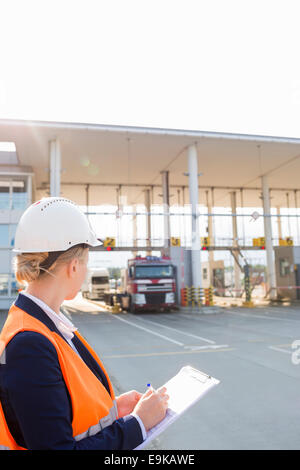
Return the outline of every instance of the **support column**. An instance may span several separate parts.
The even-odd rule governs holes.
[[[197,150],[196,145],[192,145],[188,147],[188,165],[189,187],[189,192],[192,216],[191,226],[192,234],[191,258],[192,270],[192,284],[195,288],[202,287],[201,259],[200,242],[199,226],[198,209],[198,173]]]
[[[278,207],[276,208],[277,216],[277,220],[278,236],[278,246],[279,244],[279,239],[282,239],[282,229],[280,213],[280,207]]]
[[[214,239],[214,243],[215,245],[216,231],[216,221],[215,217],[212,217],[212,230]],[[215,206],[214,200],[215,202],[214,195],[214,187],[212,187],[211,190],[211,198],[212,214]]]
[[[180,194],[181,192],[180,188],[177,188],[177,199],[178,211],[179,213],[182,212],[183,209],[181,203],[181,198]],[[179,233],[180,243],[182,247],[182,225],[180,221],[181,220],[181,216],[176,216],[179,217]]]
[[[208,252],[209,270],[209,281],[211,287],[213,284],[213,270],[214,252],[209,250]],[[208,221],[207,234],[209,238],[210,244],[210,245],[214,245],[213,236],[213,220],[211,216],[208,216]],[[212,213],[212,206],[210,201],[209,200],[209,192],[210,191],[206,190],[206,202],[208,215]]]
[[[88,216],[89,208],[89,194],[90,184],[87,184],[86,187],[86,207],[87,217],[89,220],[89,214]]]
[[[267,176],[262,176],[262,196],[264,216],[264,227],[266,247],[267,269],[267,279],[268,289],[270,293],[270,299],[274,300],[277,296],[276,285],[276,280],[274,258],[272,239],[272,227],[270,213],[271,215],[270,200],[269,189],[268,185]]]
[[[164,254],[168,256],[170,255],[170,235],[169,202],[169,171],[163,171],[161,172],[162,176],[162,181],[163,203],[163,210],[164,216],[163,215],[164,236]]]
[[[288,237],[291,237],[291,218],[289,217],[290,213],[290,212],[289,208],[290,210],[289,197],[289,193],[286,193],[287,202],[288,216]]]
[[[180,197],[180,188],[177,188],[177,202],[178,208],[180,211],[180,206],[181,202]]]
[[[213,224],[213,220],[212,216],[208,216],[208,231],[207,233],[210,240],[210,244],[213,245],[214,245],[214,239]],[[212,214],[212,205],[210,201],[209,200],[209,192],[210,191],[206,190],[206,201],[208,214]],[[209,251],[208,253],[209,261],[214,261],[214,255],[213,251]]]
[[[234,275],[235,293],[235,297],[239,297],[241,293],[241,273],[240,268],[236,260],[234,260]],[[236,215],[232,215],[232,221],[233,243],[233,247],[238,247],[239,245],[238,240],[237,217]],[[236,214],[237,212],[236,196],[236,192],[234,191],[230,193],[231,199],[231,206],[232,214]],[[239,255],[240,254],[236,253],[237,260],[239,260]]]
[[[150,189],[151,199],[151,205],[154,205],[154,187],[152,184]]]
[[[246,245],[245,229],[245,225],[244,208],[244,195],[243,188],[241,188],[240,191],[241,206],[242,210],[243,217],[242,218],[242,227],[243,237],[243,241],[242,245]]]
[[[30,173],[27,178],[27,204],[28,208],[33,202],[32,193],[32,176]]]
[[[133,246],[136,247],[137,245],[137,214],[136,216],[137,209],[136,205],[134,205],[132,206],[133,210],[133,216],[132,220],[133,228]],[[137,254],[137,252],[136,251],[132,251],[132,255],[134,258]]]
[[[295,243],[293,244],[298,246],[300,245],[300,241],[299,224],[299,217],[296,217],[296,221],[297,237],[297,243]],[[295,211],[298,216],[298,209],[297,194],[297,190],[294,190],[295,209]]]
[[[151,237],[152,239],[151,232],[151,216],[150,212],[151,210],[150,193],[150,189],[145,189],[144,192],[144,197],[145,195],[144,201],[147,214],[146,217],[146,246],[149,247],[151,246]],[[151,250],[149,250],[145,253],[150,256],[151,254]]]
[[[183,235],[184,243],[181,244],[185,246],[186,246],[187,241],[186,240],[186,215],[183,215],[182,218],[183,231]],[[185,214],[186,214],[185,209],[185,188],[186,187],[182,186],[182,213]]]
[[[57,139],[49,142],[49,150],[50,182],[50,196],[59,197],[60,195],[60,189],[61,167],[61,154],[59,141]]]
[[[116,196],[117,208],[116,215],[117,235],[117,246],[121,246],[121,236],[122,232],[121,228],[121,224],[123,209],[121,201],[122,201],[121,188],[122,188],[120,184],[116,189]]]

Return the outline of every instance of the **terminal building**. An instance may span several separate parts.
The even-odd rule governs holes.
[[[145,206],[146,235],[142,244],[138,242],[136,216],[132,216],[132,236],[130,241],[121,242],[116,236],[114,249],[132,252],[144,251],[149,254],[154,251],[173,255],[177,260],[181,285],[190,284],[201,287],[210,284],[222,285],[222,264],[214,260],[214,253],[224,249],[232,254],[234,261],[234,287],[237,292],[242,290],[241,271],[247,251],[265,249],[267,295],[272,299],[277,298],[279,287],[286,291],[286,279],[298,262],[298,255],[286,256],[286,260],[292,258],[289,267],[274,256],[282,258],[282,252],[273,249],[285,243],[295,246],[300,245],[298,205],[300,158],[300,139],[195,131],[87,124],[7,120],[0,120],[0,309],[7,309],[16,297],[19,288],[13,275],[14,239],[17,224],[24,210],[33,202],[47,196],[62,196],[73,200],[89,214],[91,207],[114,204],[119,208],[115,216],[121,219],[125,205],[136,207],[137,202]],[[244,215],[243,221],[255,220],[259,216],[263,224],[263,233],[259,234],[261,243],[255,243],[239,228],[237,220],[244,209],[261,207],[260,214]],[[219,199],[230,209],[231,241],[220,242],[216,235],[215,220],[220,215],[215,212]],[[182,210],[186,209],[184,226],[189,226],[190,237],[179,239],[178,233],[172,233],[171,206],[175,203]],[[163,208],[161,220],[163,235],[159,241],[155,239],[153,222],[155,205]],[[185,273],[180,262],[180,250],[189,251]],[[293,292],[293,298],[298,298],[296,292],[298,276],[294,276],[288,283]],[[205,231],[198,213],[200,205],[206,209]],[[110,238],[109,225],[104,226],[100,238]],[[207,259],[201,267],[202,247],[207,249]],[[283,235],[285,228],[293,225],[293,234]],[[282,208],[295,210],[293,214],[282,214]],[[179,251],[172,250],[177,245]]]

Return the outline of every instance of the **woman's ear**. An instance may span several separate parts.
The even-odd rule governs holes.
[[[72,277],[76,274],[78,266],[78,260],[79,259],[75,258],[73,260],[68,263],[67,268],[67,273],[68,277]]]

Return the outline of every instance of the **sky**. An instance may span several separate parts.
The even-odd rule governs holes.
[[[300,137],[299,119],[300,97],[299,20],[300,5],[298,0],[225,0],[206,1],[198,0],[150,0],[106,0],[0,0],[0,118],[9,118],[127,125],[202,130],[293,137]]]

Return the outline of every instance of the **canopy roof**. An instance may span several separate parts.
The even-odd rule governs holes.
[[[261,206],[260,175],[268,175],[268,180],[271,190],[272,206],[287,207],[287,192],[290,207],[294,207],[295,190],[300,190],[300,139],[291,138],[211,132],[90,124],[10,120],[1,119],[0,124],[0,142],[14,142],[16,147],[15,152],[0,151],[0,171],[16,170],[18,165],[34,173],[35,199],[49,194],[49,140],[59,139],[62,159],[61,195],[70,198],[82,205],[86,204],[86,187],[89,183],[89,205],[110,204],[117,204],[117,188],[121,186],[120,192],[124,204],[144,204],[143,189],[152,187],[152,204],[162,203],[161,171],[169,170],[170,204],[182,203],[182,188],[185,187],[185,204],[189,203],[187,167],[187,147],[196,142],[198,150],[199,186],[199,203],[206,205],[206,191],[214,188],[214,198],[215,206],[230,206],[229,192],[234,190],[238,191],[237,204],[240,205],[241,188],[245,206]]]

